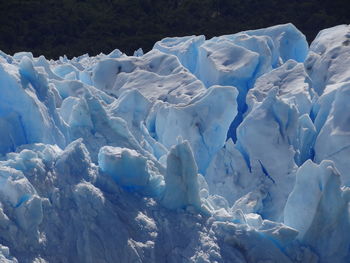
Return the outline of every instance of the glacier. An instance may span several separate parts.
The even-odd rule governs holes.
[[[156,42],[151,51],[144,53],[141,48],[130,57],[117,49],[108,54],[84,55],[70,59],[65,56],[53,61],[26,51],[10,55],[0,51],[0,189],[0,262],[42,263],[47,262],[254,262],[347,263],[350,257],[350,88],[350,26],[342,25],[322,30],[309,47],[304,35],[291,23],[207,39],[203,36],[169,37]]]

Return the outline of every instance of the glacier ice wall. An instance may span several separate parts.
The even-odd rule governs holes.
[[[166,38],[156,43],[150,52],[136,51],[134,56],[127,56],[118,50],[93,57],[86,55],[70,59],[64,56],[54,61],[25,52],[8,55],[0,51],[0,262],[326,262],[348,262],[350,255],[350,188],[350,103],[350,26],[343,25],[321,31],[309,47],[303,34],[291,24],[286,24],[207,39],[203,36]]]

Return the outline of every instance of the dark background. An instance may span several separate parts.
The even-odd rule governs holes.
[[[204,34],[208,38],[219,35],[239,32],[243,30],[260,28],[283,23],[291,22],[296,26],[306,35],[309,42],[313,40],[319,30],[332,26],[345,23],[350,23],[350,0],[214,0],[0,0],[0,50],[10,54],[20,51],[31,51],[36,56],[43,54],[48,58],[55,58],[66,53],[68,57],[77,56],[87,53],[95,55],[101,52],[108,53],[116,48],[130,55],[135,50],[141,47],[146,51],[150,50],[155,42],[167,36],[180,36],[196,34]]]

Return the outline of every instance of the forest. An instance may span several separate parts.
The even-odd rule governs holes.
[[[65,54],[69,57],[77,56],[87,53],[95,55],[101,52],[108,53],[117,48],[129,55],[135,50],[141,47],[145,51],[150,50],[156,41],[168,36],[198,35],[203,34],[208,38],[219,35],[230,34],[249,29],[255,29],[283,23],[291,22],[305,34],[309,42],[314,39],[319,30],[339,24],[350,23],[350,1],[346,0],[230,0],[9,0],[0,0],[0,51],[10,54],[20,51],[31,51],[36,56],[43,54],[46,58],[55,59],[59,56]]]

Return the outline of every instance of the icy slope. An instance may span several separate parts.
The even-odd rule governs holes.
[[[167,38],[156,43],[153,50],[145,54],[140,49],[130,58],[118,50],[93,57],[86,55],[69,60],[65,56],[54,62],[22,51],[11,56],[0,51],[0,262],[306,262],[348,262],[350,257],[350,205],[350,110],[350,26],[343,25],[321,31],[309,48],[303,34],[290,24],[206,39],[202,36]]]

